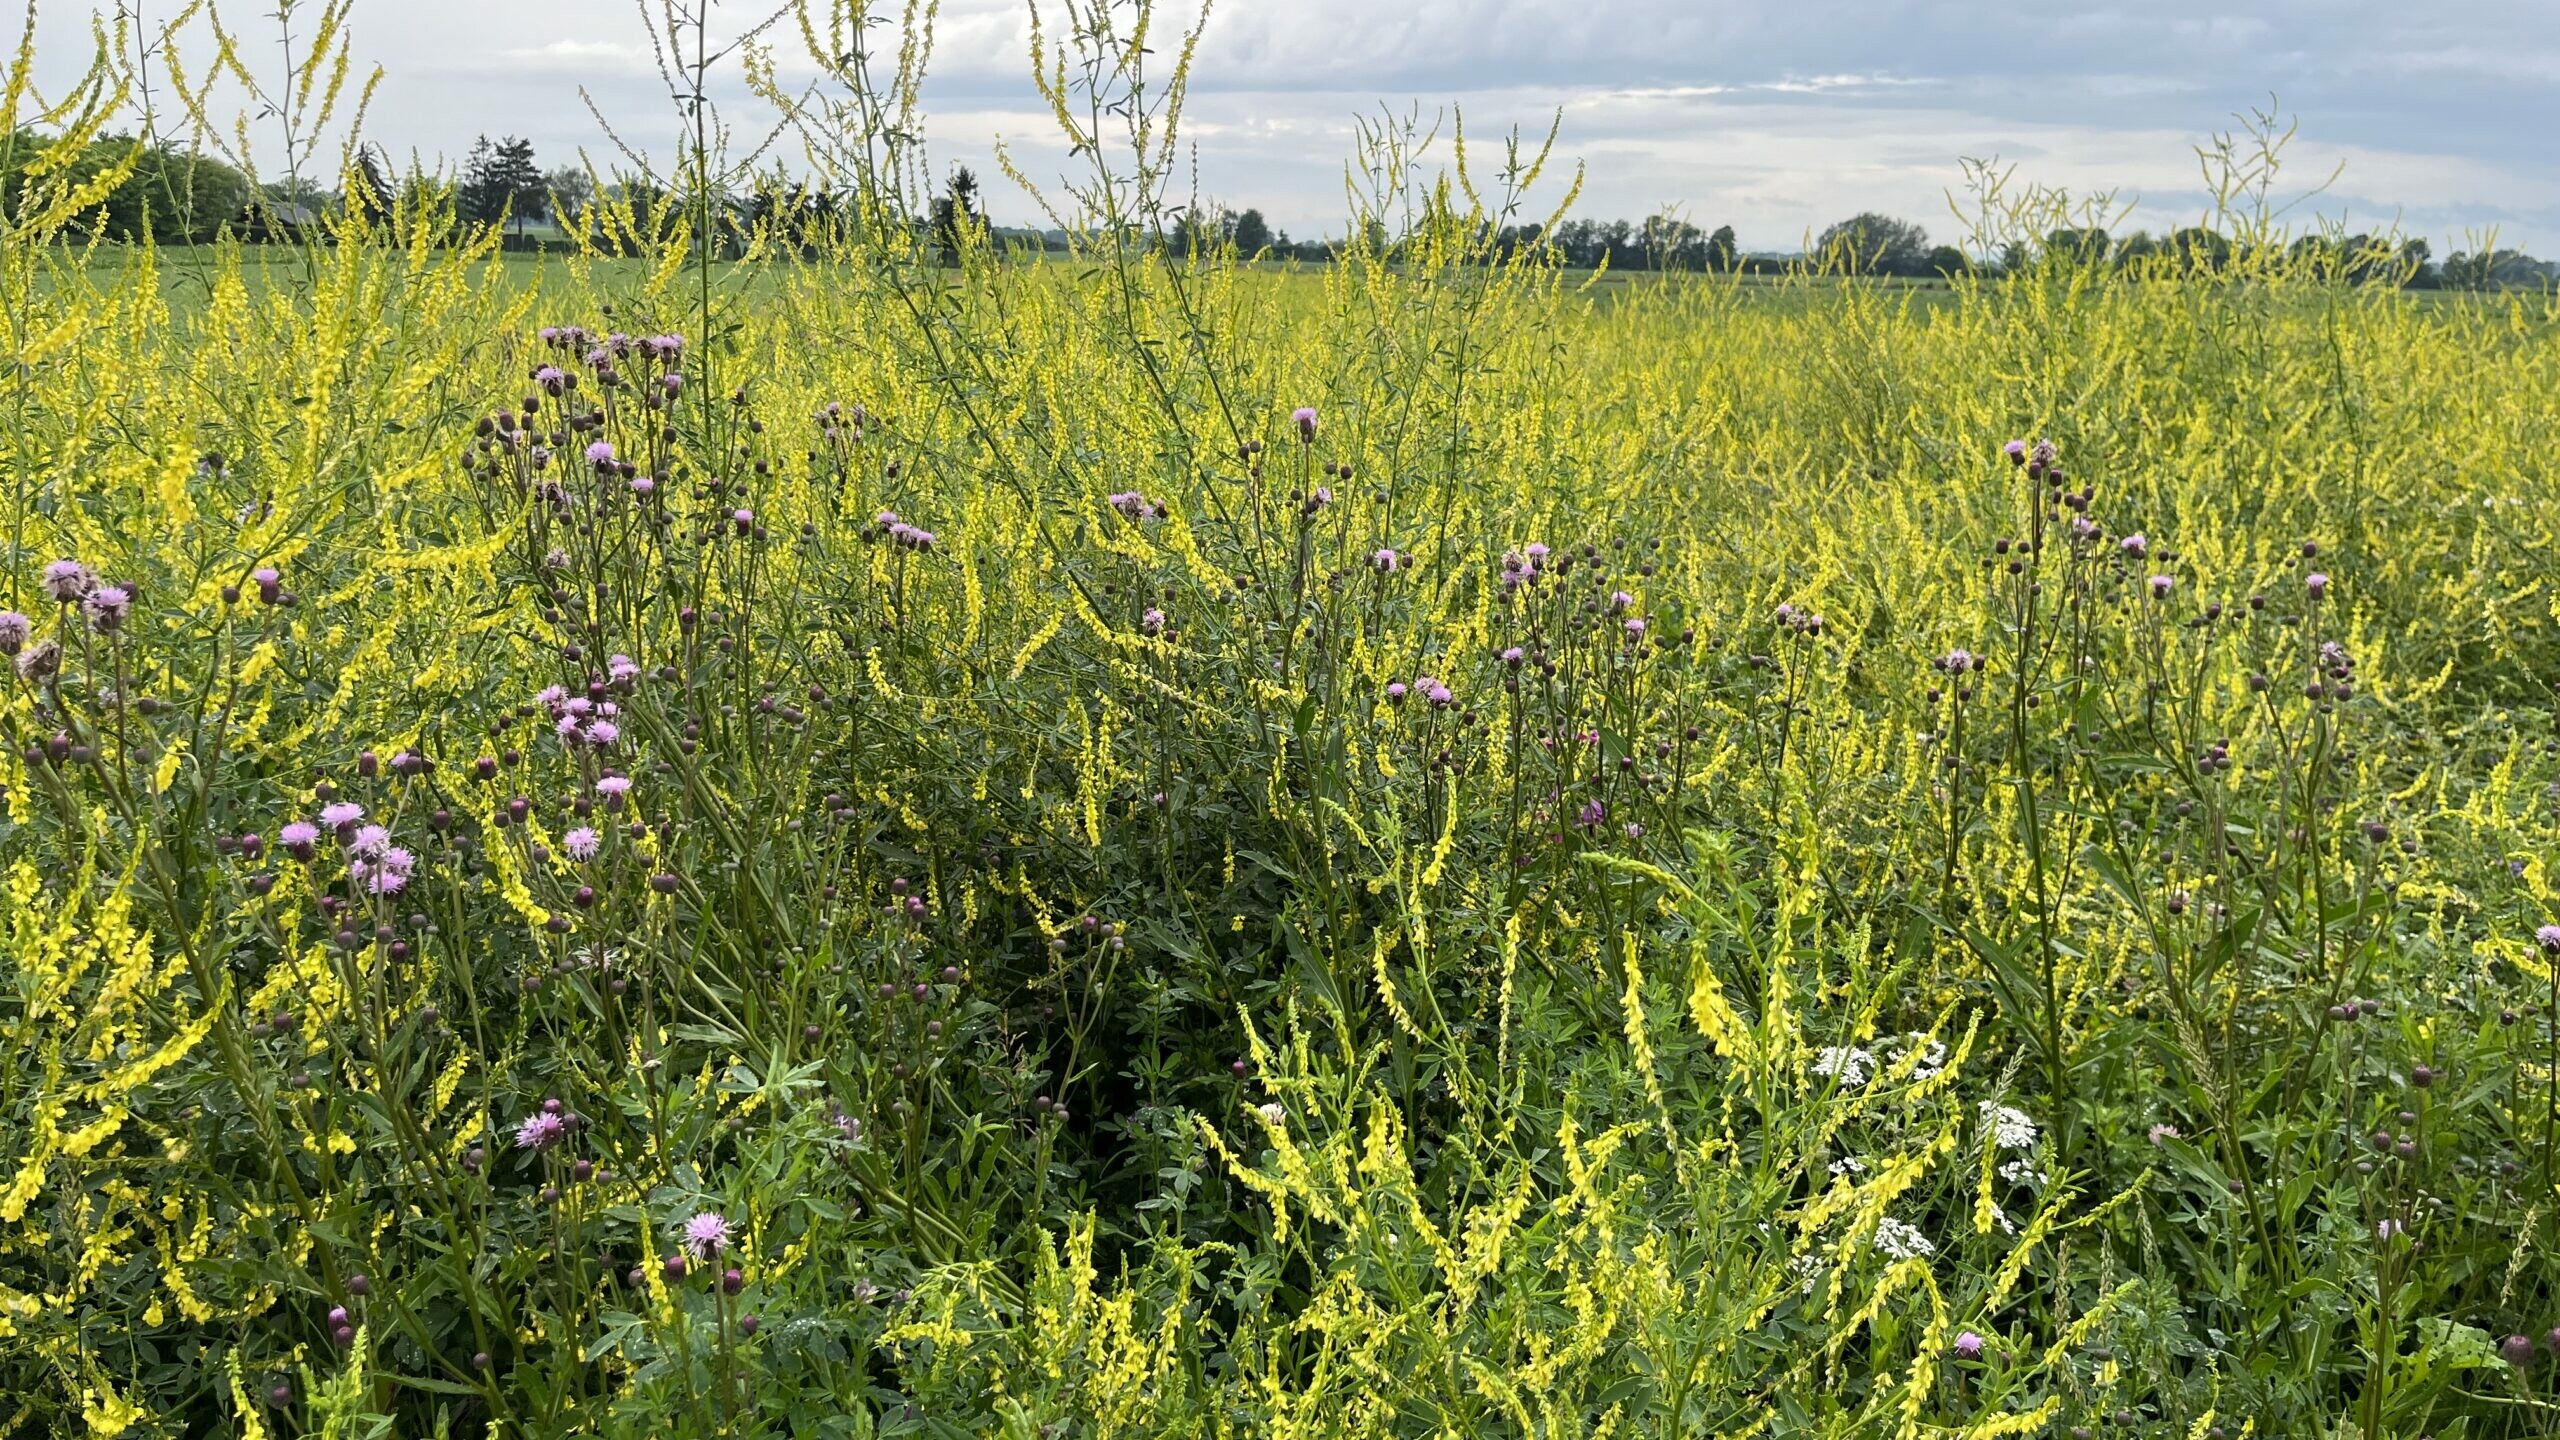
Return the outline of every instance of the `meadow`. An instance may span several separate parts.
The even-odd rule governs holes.
[[[2215,276],[2051,262],[1938,290],[1676,276],[1600,284],[1486,243],[1532,166],[1426,190],[1393,242],[1284,271],[1160,247],[1170,130],[1139,133],[1077,198],[1112,221],[1045,262],[930,230],[901,171],[813,141],[870,199],[822,248],[724,262],[629,210],[537,268],[423,210],[350,208],[308,245],[106,249],[80,240],[78,187],[28,184],[4,206],[0,778],[0,1436],[2396,1436],[2504,1440],[2560,1433],[2560,562],[2560,304],[2545,294],[2409,296],[2245,243]],[[797,119],[878,140],[895,130],[860,105]],[[1099,27],[1093,85],[1148,90]]]

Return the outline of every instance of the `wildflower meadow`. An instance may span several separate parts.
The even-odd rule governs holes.
[[[364,98],[337,1],[285,3],[303,29],[281,76],[225,38],[222,76],[139,71],[131,22],[107,21],[86,83],[39,97],[27,46],[9,73],[0,218],[0,654],[0,1436],[2418,1437],[2500,1440],[2560,1433],[2560,488],[2560,309],[2548,293],[2414,294],[2305,255],[2250,195],[2274,155],[2226,145],[2225,256],[2112,269],[2069,255],[1924,291],[1834,275],[1593,277],[1489,238],[1572,203],[1572,166],[1541,139],[1369,128],[1348,169],[1360,221],[1333,261],[1270,264],[1182,238],[1184,38],[1118,0],[1052,6],[1032,64],[1085,178],[1034,187],[1074,244],[1047,256],[933,215],[917,97],[930,40],[916,11],[807,0],[765,34],[814,84],[742,54],[763,111],[712,113],[698,12],[663,12],[684,146],[662,185],[587,208],[568,252],[525,257],[416,191],[269,242],[111,243],[85,221],[122,174],[72,164],[150,84],[167,131],[246,147],[205,97],[246,87],[287,138],[236,163],[337,174]],[[741,218],[714,200],[776,157],[849,199],[817,222]],[[2043,229],[2067,199],[1986,187],[1981,224]]]

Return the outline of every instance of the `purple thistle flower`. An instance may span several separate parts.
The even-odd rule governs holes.
[[[598,719],[592,722],[586,727],[585,738],[593,748],[602,749],[611,747],[618,738],[618,726],[611,721]]]
[[[1954,1352],[1962,1359],[1971,1360],[1979,1357],[1984,1350],[1984,1339],[1978,1334],[1968,1329],[1959,1333],[1953,1344]]]
[[[131,598],[129,591],[117,585],[104,585],[91,590],[82,600],[82,606],[95,628],[103,632],[113,632],[119,628],[130,606]]]
[[[319,832],[317,827],[308,822],[299,820],[286,823],[279,831],[279,840],[289,854],[298,859],[307,860],[312,857]]]
[[[2153,599],[2165,599],[2170,593],[2174,583],[2173,577],[2163,574],[2150,576],[2149,590]]]
[[[581,826],[567,832],[562,839],[563,850],[572,861],[583,862],[591,860],[600,852],[601,839],[597,831],[592,828]]]
[[[1302,443],[1312,443],[1316,434],[1318,415],[1314,407],[1299,407],[1293,413],[1292,418],[1298,429]]]
[[[326,806],[319,814],[322,825],[332,830],[337,830],[355,823],[364,817],[363,806],[354,803],[341,801]]]
[[[1639,617],[1630,617],[1624,621],[1624,629],[1631,640],[1640,638],[1645,634],[1647,627],[1647,622]]]
[[[1500,657],[1507,667],[1517,669],[1523,664],[1525,657],[1523,649],[1518,646],[1511,646],[1502,651]]]
[[[614,463],[616,458],[613,446],[608,442],[600,440],[588,446],[585,453],[588,460],[599,467]]]
[[[1543,543],[1533,542],[1525,547],[1523,552],[1533,568],[1548,557],[1551,553],[1550,548]]]
[[[1141,620],[1141,628],[1148,635],[1160,635],[1165,628],[1166,618],[1161,609],[1150,607],[1144,613]]]
[[[414,865],[414,856],[404,848],[394,846],[387,849],[373,861],[358,860],[350,864],[350,875],[375,896],[401,893],[405,889]]]
[[[568,1128],[565,1120],[560,1114],[547,1111],[538,1111],[520,1120],[515,1133],[515,1144],[519,1149],[538,1150],[549,1148],[565,1136]]]
[[[693,1215],[685,1223],[683,1241],[686,1249],[699,1259],[707,1261],[725,1252],[730,1238],[729,1224],[721,1214],[715,1211],[703,1211]]]
[[[1385,694],[1390,703],[1402,703],[1408,692],[1408,688],[1403,682],[1392,682],[1386,687]]]
[[[1401,556],[1392,548],[1381,548],[1374,552],[1371,561],[1375,569],[1381,573],[1388,574],[1395,574],[1401,565]]]
[[[628,777],[618,776],[605,776],[596,781],[595,788],[598,793],[609,798],[625,797],[631,788],[632,782]]]
[[[2537,940],[2546,954],[2560,955],[2560,924],[2547,924],[2540,927],[2536,933]]]
[[[370,858],[380,857],[391,848],[389,831],[379,824],[368,824],[359,828],[347,843],[347,848],[355,855]]]
[[[2119,543],[2122,554],[2132,558],[2144,558],[2148,552],[2147,536],[2140,532],[2125,535]]]
[[[42,582],[45,589],[56,600],[67,603],[83,599],[98,583],[95,574],[79,561],[66,558],[50,563],[43,572]]]
[[[2028,452],[2028,444],[2022,439],[2012,439],[2003,446],[2003,452],[2014,463],[2023,464]]]
[[[0,654],[17,655],[32,634],[32,623],[27,615],[14,611],[0,611]]]
[[[2325,597],[2325,593],[2329,583],[2329,577],[2324,573],[2315,572],[2306,576],[2306,585],[2310,598],[2316,601]]]
[[[642,669],[630,656],[615,653],[608,661],[608,677],[614,682],[624,682],[638,678]]]
[[[46,680],[58,671],[61,653],[59,643],[50,637],[32,644],[16,657],[15,664],[22,677],[39,682]]]
[[[1585,804],[1578,813],[1577,823],[1584,828],[1595,828],[1605,820],[1607,811],[1602,801],[1594,799]]]
[[[1622,612],[1634,605],[1634,598],[1630,593],[1623,591],[1616,591],[1611,594],[1609,605],[1612,612]]]

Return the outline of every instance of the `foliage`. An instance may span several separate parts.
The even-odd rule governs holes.
[[[935,214],[911,112],[925,37],[805,27],[816,88],[777,97],[831,198],[715,213],[711,125],[672,189],[634,179],[580,212],[577,254],[523,274],[431,188],[331,216],[329,241],[201,255],[172,305],[159,250],[74,248],[113,175],[29,164],[0,251],[9,509],[0,842],[0,1429],[19,1434],[1002,1435],[2543,1435],[2555,1419],[2555,970],[2554,497],[2560,314],[2538,294],[2408,297],[2281,244],[2235,246],[2225,280],[2089,263],[1954,277],[1943,303],[1800,276],[1774,289],[1690,276],[1593,297],[1518,244],[1546,152],[1457,134],[1445,181],[1391,128],[1364,136],[1359,237],[1326,267],[1276,274],[1170,238],[1186,43],[1082,2],[1042,41],[1042,81],[1090,173],[1050,200],[1076,253],[1048,264]],[[43,119],[87,145],[96,110]]]

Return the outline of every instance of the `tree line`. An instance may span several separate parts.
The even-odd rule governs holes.
[[[601,186],[582,165],[542,168],[528,139],[483,135],[452,174],[414,166],[397,177],[383,151],[361,150],[343,191],[306,181],[257,184],[218,159],[116,136],[92,141],[63,169],[80,181],[132,159],[132,169],[100,202],[85,231],[110,240],[204,243],[225,235],[254,241],[304,233],[360,198],[378,214],[401,212],[449,226],[456,238],[474,227],[502,227],[516,244],[532,243],[527,228],[540,221],[571,229],[600,198],[646,232],[696,212],[692,200],[640,179],[619,176]],[[1832,273],[1923,279],[2002,274],[2048,260],[2214,274],[2241,259],[2239,241],[2206,227],[2115,235],[2101,228],[2057,229],[2036,242],[2013,241],[1995,256],[1932,240],[1918,223],[1870,211],[1825,227],[1803,254],[1746,254],[1729,223],[1709,229],[1664,211],[1639,221],[1591,219],[1503,227],[1494,237],[1499,254],[1531,255],[1579,268],[1706,273],[1784,273],[1810,264]],[[2453,253],[2438,261],[2423,238],[2315,233],[2286,241],[2288,254],[2353,282],[2455,290],[2560,285],[2560,265],[2507,248]],[[716,246],[734,254],[758,234],[771,246],[815,252],[854,217],[846,198],[823,186],[774,174],[741,193],[718,194],[709,208]],[[1167,243],[1184,251],[1228,250],[1248,259],[1322,261],[1344,248],[1342,239],[1295,239],[1256,209],[1204,205],[1185,213]],[[975,229],[1004,244],[1065,248],[1064,235],[990,227],[974,175],[955,168],[931,206],[930,237],[947,252]],[[0,174],[0,196],[13,204],[28,167],[51,142],[30,130],[12,136]],[[1383,250],[1388,236],[1366,237]]]

